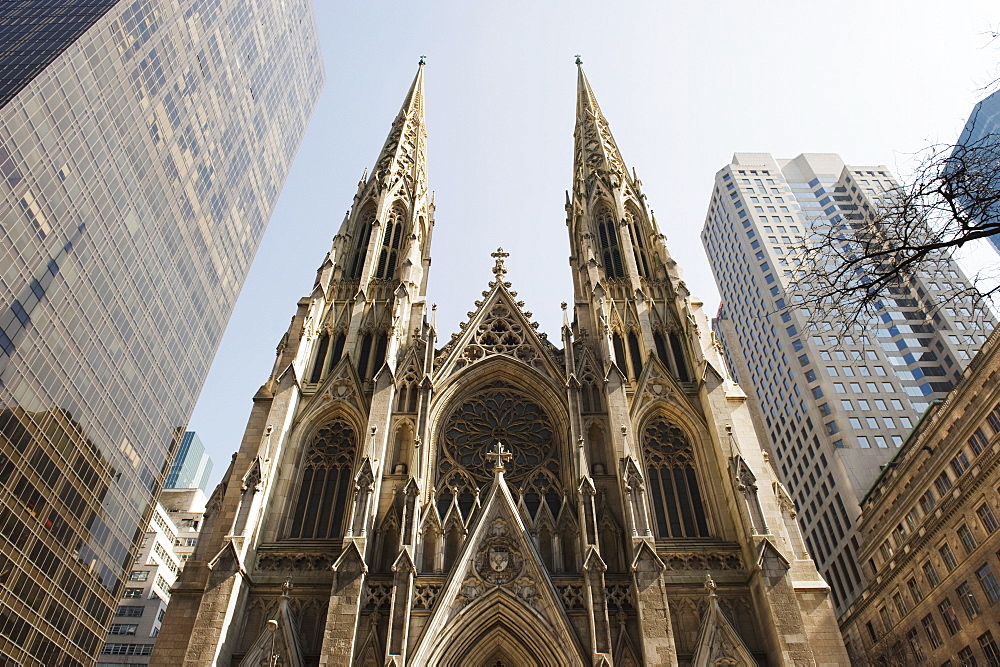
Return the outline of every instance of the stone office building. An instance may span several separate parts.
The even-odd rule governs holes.
[[[881,474],[863,500],[860,527],[863,539],[860,555],[870,583],[839,619],[852,657],[856,664],[1000,665],[1000,429],[1000,329],[996,329],[965,371],[959,385],[945,401],[933,406]]]

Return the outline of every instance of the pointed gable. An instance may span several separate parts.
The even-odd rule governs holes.
[[[265,664],[271,664],[277,655],[277,663],[285,667],[303,667],[305,663],[302,649],[299,643],[300,628],[291,606],[288,594],[291,585],[286,583],[277,608],[276,618],[269,620],[241,662],[240,667],[254,667]]]
[[[696,647],[690,664],[694,667],[713,667],[717,665],[725,665],[735,667],[756,667],[757,663],[720,608],[715,583],[708,574],[705,585],[708,590],[708,608],[703,616]]]
[[[647,354],[642,375],[639,379],[636,390],[631,400],[630,413],[634,419],[640,418],[646,410],[654,404],[669,404],[701,424],[706,424],[701,408],[692,403],[680,384],[654,354]]]
[[[299,410],[296,418],[297,424],[310,419],[313,415],[327,410],[334,405],[350,406],[357,414],[365,414],[368,409],[370,399],[362,389],[355,367],[349,355],[345,355],[327,375],[322,383],[316,391],[302,406]]]
[[[497,258],[497,265],[494,269],[497,278],[489,283],[490,289],[484,292],[484,300],[476,302],[477,310],[469,313],[469,321],[461,325],[462,333],[454,335],[452,340],[442,351],[438,366],[438,377],[446,377],[487,358],[501,356],[529,366],[546,376],[561,383],[564,377],[554,358],[555,348],[547,339],[546,335],[537,332],[538,324],[530,320],[531,313],[523,310],[524,301],[516,301],[517,292],[511,290],[511,284],[504,280],[505,269],[501,258],[506,256],[501,247],[493,256]]]
[[[560,599],[522,522],[512,495],[501,472],[496,478],[476,523],[467,539],[423,633],[412,653],[413,664],[452,664],[452,651],[462,651],[465,660],[480,655],[485,659],[497,646],[489,637],[502,638],[509,650],[534,657],[528,664],[553,665],[584,664],[583,652]]]

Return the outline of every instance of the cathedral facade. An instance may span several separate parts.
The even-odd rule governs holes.
[[[175,587],[151,665],[468,665],[472,666],[848,664],[825,583],[805,551],[793,507],[760,447],[741,390],[728,377],[700,304],[690,296],[646,203],[639,179],[628,171],[583,71],[579,66],[573,185],[566,207],[575,297],[557,342],[540,333],[507,278],[502,249],[494,253],[494,276],[462,329],[439,346],[434,315],[425,300],[435,208],[426,183],[422,63],[372,172],[365,177],[308,296],[300,300],[269,377],[256,395],[241,448],[209,502],[201,539]]]

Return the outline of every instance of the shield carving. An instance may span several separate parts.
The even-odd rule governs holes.
[[[510,552],[505,547],[492,547],[489,553],[489,562],[493,571],[500,573],[507,569],[510,559]]]

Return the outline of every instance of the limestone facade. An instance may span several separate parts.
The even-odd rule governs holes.
[[[1000,665],[1000,499],[1000,329],[996,329],[965,371],[961,382],[947,399],[929,410],[862,501],[861,529],[863,536],[861,559],[870,583],[840,618],[842,629],[855,664],[937,664]]]
[[[540,332],[507,277],[503,250],[494,253],[494,277],[459,331],[438,346],[435,318],[425,299],[434,208],[426,186],[422,65],[372,173],[367,175],[308,296],[300,300],[271,374],[256,396],[241,448],[209,502],[202,538],[176,587],[151,663],[162,665],[260,665],[276,657],[281,665],[658,665],[847,664],[825,581],[817,573],[795,524],[794,509],[760,448],[741,390],[728,377],[699,302],[691,297],[647,205],[638,178],[627,170],[583,71],[579,70],[573,188],[566,205],[575,296],[556,345]]]

